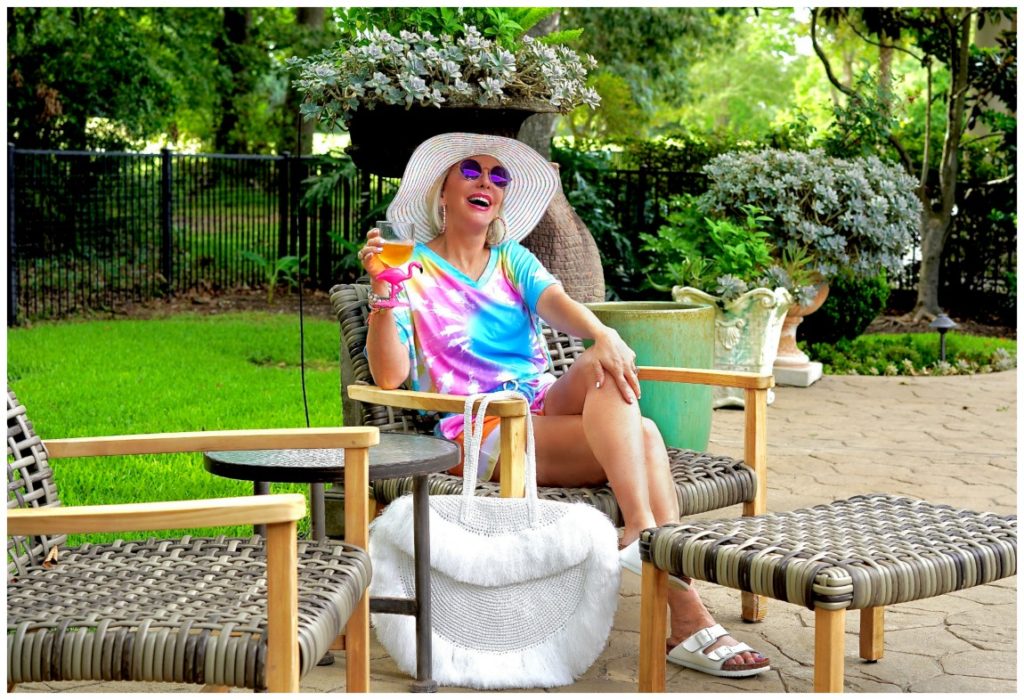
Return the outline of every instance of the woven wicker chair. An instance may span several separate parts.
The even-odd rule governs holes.
[[[746,391],[744,460],[669,447],[669,456],[682,516],[702,513],[742,503],[744,516],[766,513],[766,428],[767,390],[774,385],[772,375],[672,368],[640,367],[640,379],[741,387]],[[431,432],[436,419],[421,409],[462,413],[463,397],[399,390],[388,391],[374,387],[364,351],[366,337],[369,285],[343,284],[330,289],[331,304],[341,326],[341,391],[344,425],[373,425],[384,431]],[[502,416],[501,484],[485,483],[477,485],[478,495],[519,495],[523,492],[522,463],[526,412],[522,402],[494,402],[487,413]],[[598,508],[620,527],[623,521],[610,486],[595,488],[538,488],[541,498],[574,502],[585,502]],[[585,349],[579,340],[545,327],[551,361],[550,370],[559,377]],[[372,496],[380,507],[411,490],[411,479],[394,479],[372,482]],[[461,493],[462,479],[444,473],[430,476],[429,489],[432,494]],[[743,618],[751,622],[763,619],[765,612],[762,598],[743,593]]]
[[[107,506],[61,507],[48,458],[237,449],[344,447],[354,462],[377,442],[377,430],[362,428],[273,431],[235,431],[59,440],[42,443],[13,392],[7,392],[8,453],[8,551],[7,622],[8,691],[21,682],[85,680],[158,681],[298,692],[300,677],[319,661],[355,611],[363,611],[372,566],[366,552],[347,543],[297,541],[296,524],[305,512],[305,499],[298,494]],[[154,539],[67,548],[65,533],[152,530],[247,524],[267,524],[266,545],[261,537]],[[368,659],[350,659],[349,689],[367,689]]]

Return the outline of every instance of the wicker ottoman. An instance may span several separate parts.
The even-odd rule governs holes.
[[[860,657],[873,661],[882,658],[884,606],[922,599],[986,583],[1016,574],[1016,517],[973,512],[892,495],[866,495],[806,509],[742,518],[694,522],[643,531],[640,548],[644,564],[641,607],[640,691],[664,691],[667,574],[683,575],[803,606],[815,611],[814,691],[819,692],[843,691],[844,630],[846,610],[861,610]]]

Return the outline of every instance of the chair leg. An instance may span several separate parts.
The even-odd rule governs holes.
[[[345,538],[347,542],[368,551],[369,497],[369,485],[368,480],[369,460],[368,449],[346,449],[344,482],[345,488]],[[345,631],[346,661],[346,692],[369,692],[369,594],[365,591],[349,618]]]
[[[367,512],[371,521],[380,515],[384,508],[375,498],[368,498]],[[335,637],[329,648],[331,652],[346,650],[346,644],[345,629]]]
[[[741,592],[741,598],[742,618],[745,622],[752,623],[763,621],[767,613],[767,607],[768,597],[747,592]]]
[[[280,523],[270,523],[266,525],[267,531],[266,557],[268,610],[267,617],[267,635],[268,639],[266,675],[267,689],[271,692],[299,692],[298,596],[298,577],[297,530],[295,521]]]
[[[745,391],[744,422],[744,461],[754,471],[757,485],[753,500],[743,503],[743,515],[749,517],[767,513],[767,429],[766,425],[767,411],[767,389],[749,389]],[[747,622],[759,622],[765,619],[767,611],[767,597],[745,592],[741,596],[742,612],[742,619]]]
[[[884,650],[884,606],[861,609],[860,624],[859,647],[860,657],[868,661],[876,661],[882,658]]]
[[[815,647],[813,692],[843,692],[844,662],[845,609],[831,610],[815,608]]]
[[[666,661],[665,644],[667,633],[667,572],[659,569],[645,560],[642,565],[640,627],[639,692],[665,692]]]

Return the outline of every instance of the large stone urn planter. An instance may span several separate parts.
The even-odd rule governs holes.
[[[429,107],[416,104],[407,109],[399,105],[379,105],[371,109],[360,109],[354,112],[348,126],[351,142],[346,151],[358,168],[385,177],[401,177],[412,153],[418,145],[428,138],[447,132],[465,132],[487,134],[515,138],[524,120],[533,114],[557,111],[549,102],[538,100],[515,102],[499,105]]]
[[[672,291],[674,301],[692,304],[709,304],[715,308],[715,358],[714,365],[715,369],[772,374],[784,320],[794,300],[789,292],[781,287],[775,289],[761,288],[750,290],[734,300],[723,304],[721,299],[696,288],[675,286]],[[713,407],[743,407],[745,403],[745,391],[739,388],[715,387],[713,391]],[[774,402],[774,391],[768,390],[768,404]]]
[[[637,354],[637,365],[683,367],[709,369],[713,367],[714,353],[714,310],[706,304],[693,304],[664,301],[593,302],[587,305],[604,324],[617,330],[621,337]],[[711,387],[691,384],[642,381],[641,386],[640,408],[643,415],[653,420],[658,425],[667,445],[698,451],[706,450],[710,434],[711,420]]]
[[[535,254],[549,272],[556,276],[569,296],[582,303],[599,302],[605,300],[605,285],[600,253],[590,231],[569,203],[560,186],[544,215],[532,232],[522,240],[522,244]]]
[[[827,282],[821,282],[816,286],[817,292],[814,298],[809,304],[791,306],[786,315],[779,341],[778,352],[774,363],[773,372],[777,384],[806,387],[821,378],[823,371],[822,364],[811,360],[797,345],[797,328],[804,318],[820,308],[824,303],[830,290]]]

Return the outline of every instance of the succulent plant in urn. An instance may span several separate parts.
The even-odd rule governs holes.
[[[503,44],[485,36],[472,24],[454,35],[402,30],[395,35],[377,27],[357,31],[353,42],[339,42],[336,46],[308,59],[292,59],[291,64],[297,72],[296,87],[304,94],[303,117],[319,120],[330,129],[339,124],[350,131],[353,145],[349,152],[358,166],[383,175],[400,176],[410,153],[421,141],[443,131],[475,131],[514,137],[525,117],[538,112],[568,112],[580,105],[598,106],[598,93],[586,85],[587,71],[597,66],[592,56],[581,56],[565,45],[552,44],[523,35]]]

